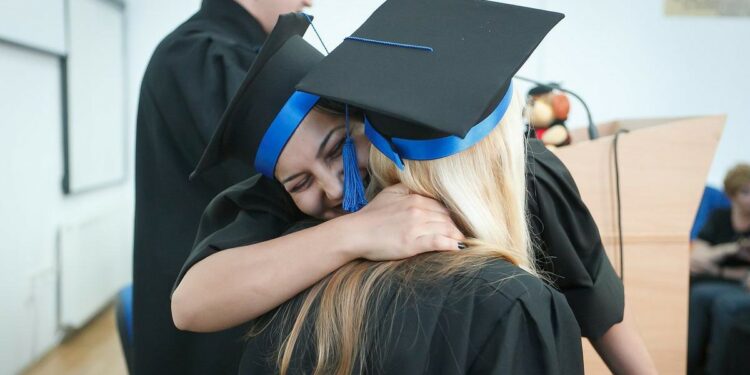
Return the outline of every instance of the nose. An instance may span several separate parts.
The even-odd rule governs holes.
[[[318,178],[317,181],[319,181],[320,185],[326,196],[327,200],[338,203],[343,199],[343,171],[327,171],[324,176]]]

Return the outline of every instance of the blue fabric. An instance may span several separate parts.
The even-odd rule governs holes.
[[[722,191],[706,185],[701,200],[690,234],[690,239],[693,240],[697,238],[698,234],[704,225],[713,210],[719,208],[726,208],[730,207],[731,203],[730,201]]]
[[[273,179],[276,164],[280,155],[288,141],[296,130],[299,125],[319,100],[318,96],[302,92],[296,91],[291,96],[275,118],[264,135],[260,143],[256,154],[255,163],[256,170],[269,178]]]
[[[469,148],[484,138],[496,127],[503,117],[512,99],[513,89],[512,83],[500,102],[493,112],[488,115],[485,119],[471,128],[464,138],[453,136],[422,140],[414,140],[395,138],[387,139],[376,130],[365,116],[365,134],[376,148],[396,164],[402,171],[404,167],[402,159],[413,160],[433,160],[456,154]]]
[[[128,341],[131,345],[133,341],[133,309],[132,305],[133,295],[133,288],[132,284],[129,284],[120,291],[119,296],[120,302],[122,306],[125,323],[127,330],[127,343]]]
[[[362,179],[359,170],[356,146],[351,136],[348,105],[345,105],[346,138],[343,150],[344,186],[344,195],[342,204],[342,208],[348,212],[355,212],[359,210],[368,203],[366,198]]]
[[[377,44],[386,46],[406,48],[416,49],[426,51],[432,52],[434,51],[432,47],[426,46],[395,42],[379,40],[359,37],[350,36],[345,38],[345,40],[349,40],[356,41],[373,44]]]

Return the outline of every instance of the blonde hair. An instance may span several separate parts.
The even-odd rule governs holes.
[[[348,263],[312,287],[298,304],[291,302],[281,306],[272,317],[280,320],[284,328],[278,330],[279,347],[276,360],[281,374],[286,374],[293,366],[292,359],[303,356],[302,351],[309,343],[316,359],[314,374],[349,374],[364,371],[366,364],[377,364],[373,359],[388,337],[377,335],[378,322],[370,318],[371,311],[379,311],[395,291],[394,301],[390,306],[394,308],[415,292],[413,286],[453,276],[475,273],[491,261],[503,259],[516,265],[536,276],[525,212],[525,144],[523,135],[522,100],[516,94],[501,122],[488,136],[467,150],[445,158],[427,161],[404,160],[405,168],[400,170],[374,147],[370,154],[371,184],[367,192],[372,196],[382,188],[401,182],[413,192],[441,201],[451,211],[453,219],[467,237],[465,250],[453,252],[433,252],[397,261],[373,262],[361,259]],[[289,320],[296,313],[293,324],[288,324]]]

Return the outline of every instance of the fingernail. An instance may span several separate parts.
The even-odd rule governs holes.
[[[465,249],[467,246],[466,244],[462,242],[458,242],[458,249],[461,250]]]

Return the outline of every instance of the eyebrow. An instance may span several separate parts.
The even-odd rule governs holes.
[[[332,129],[325,137],[319,146],[319,148],[316,154],[316,158],[320,158],[326,145],[333,134],[336,131],[344,128],[344,125],[341,125],[337,127]]]
[[[334,133],[339,130],[344,128],[344,125],[341,125],[332,129],[324,138],[320,145],[316,154],[316,158],[320,158],[328,142]],[[300,176],[305,174],[307,172],[300,172],[288,177],[280,183],[284,184],[291,181]]]

